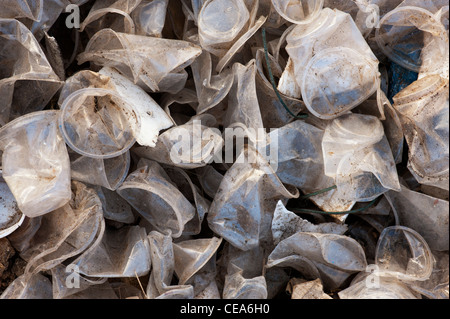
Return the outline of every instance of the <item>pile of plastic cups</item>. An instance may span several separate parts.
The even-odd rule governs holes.
[[[442,0],[99,0],[27,1],[3,0],[0,4],[0,298],[5,299],[27,298],[70,299],[274,299],[449,299],[449,4]]]

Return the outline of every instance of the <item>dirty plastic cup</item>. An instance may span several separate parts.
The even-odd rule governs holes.
[[[104,89],[92,88],[87,88],[76,91],[67,97],[64,101],[61,107],[61,113],[59,119],[59,127],[66,142],[72,150],[84,156],[103,159],[116,157],[126,152],[135,142],[135,133],[140,131],[140,119],[136,114],[132,106],[128,104],[125,100],[114,91]]]
[[[207,0],[204,4],[199,13],[198,19],[199,39],[203,47],[207,47],[211,45],[224,44],[233,41],[244,28],[250,17],[249,12],[243,0]]]
[[[394,102],[394,107],[401,117],[403,123],[404,135],[409,147],[409,154],[408,167],[419,183],[433,185],[448,190],[449,168],[449,144],[448,140],[449,132],[448,126],[449,110],[449,81],[438,75],[429,75],[418,80],[413,83],[393,97]]]
[[[17,203],[15,199],[8,186],[1,176],[0,172],[0,238],[5,237],[9,235],[13,232],[24,222],[25,216],[18,208]]]
[[[324,8],[316,19],[307,24],[297,25],[286,37],[287,44],[286,49],[293,63],[295,80],[300,89],[303,100],[309,111],[314,115],[322,119],[332,119],[354,108],[373,94],[379,86],[378,61],[350,15],[341,11]]]
[[[395,277],[403,281],[422,281],[426,280],[431,276],[433,269],[433,256],[427,243],[421,235],[412,229],[402,226],[391,226],[384,229],[379,238],[376,250],[375,262],[379,269],[379,276]]]
[[[324,50],[313,57],[306,66],[303,75],[301,90],[303,100],[307,108],[312,114],[322,119],[332,119],[347,111],[352,109],[366,100],[377,91],[379,86],[377,66],[373,61],[353,49],[344,47],[336,47]]]
[[[131,159],[129,151],[128,151],[116,157],[104,159],[94,158],[80,155],[75,152],[68,152],[71,160],[71,178],[88,184],[102,186],[110,190],[114,191],[120,186],[127,176],[130,166]]]
[[[416,72],[423,72],[435,74],[441,74],[443,67],[443,61],[447,61],[449,52],[448,48],[449,44],[448,34],[443,24],[429,11],[419,7],[405,6],[396,8],[385,15],[380,21],[380,27],[376,29],[375,38],[378,45],[382,52],[390,59],[396,63],[409,70]]]
[[[324,0],[272,0],[272,4],[278,14],[288,21],[297,24],[303,24],[308,23],[315,19],[319,14],[322,9],[324,4]]]
[[[71,199],[70,178],[70,163],[66,146],[57,126],[57,121],[60,110],[47,110],[27,114],[12,121],[0,128],[0,150],[3,151],[2,158],[2,176],[16,200],[19,208],[27,217],[35,217],[46,214],[66,204]]]

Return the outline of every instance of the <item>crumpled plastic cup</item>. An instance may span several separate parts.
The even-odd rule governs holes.
[[[321,11],[319,16],[308,24],[297,25],[286,38],[287,42],[286,50],[293,62],[295,79],[301,90],[302,98],[308,109],[312,114],[322,119],[330,119],[335,118],[360,104],[376,92],[380,85],[378,67],[378,61],[352,19],[350,15],[335,9],[326,8]]]
[[[381,122],[378,118],[370,115],[356,114],[351,113],[343,115],[335,119],[326,127],[322,142],[325,175],[329,176],[335,179],[336,186],[341,198],[354,201],[370,201],[390,189],[400,191],[400,185],[394,159]]]
[[[324,0],[272,0],[272,4],[275,9],[283,18],[292,23],[297,24],[305,24],[310,22],[316,18],[319,14],[323,7]]]
[[[437,75],[431,75],[422,78],[416,81],[398,93],[394,98],[394,107],[399,114],[402,121],[405,138],[409,146],[408,167],[411,172],[420,184],[424,184],[431,185],[448,190],[449,186],[448,182],[449,178],[449,129],[448,125],[449,113],[449,81]]]
[[[66,146],[57,126],[57,121],[60,111],[38,111],[19,117],[0,128],[0,148],[3,152],[2,163],[3,177],[16,200],[20,210],[28,217],[34,217],[48,213],[66,204],[71,199],[70,176],[70,162]]]
[[[25,216],[18,208],[17,203],[15,199],[8,186],[0,174],[0,238],[6,237],[12,233],[24,222]]]
[[[59,127],[66,143],[76,152],[84,156],[103,159],[116,157],[126,152],[132,147],[135,142],[135,134],[140,130],[140,119],[130,104],[114,91],[110,90],[94,88],[89,88],[76,91],[67,97],[62,104],[59,119]]]
[[[380,21],[380,27],[376,29],[375,37],[379,47],[386,56],[391,60],[405,68],[423,74],[440,74],[448,79],[449,65],[448,61],[449,57],[449,41],[448,34],[444,26],[438,18],[431,12],[423,8],[415,6],[400,6],[386,14]]]
[[[4,125],[9,121],[22,115],[36,111],[42,110],[61,86],[61,81],[52,68],[38,42],[34,37],[30,30],[23,24],[17,20],[13,19],[0,19],[0,62],[0,96],[2,97],[0,101],[0,125]]]
[[[121,186],[117,189],[117,193],[122,197],[133,207],[160,232],[166,234],[170,233],[175,238],[180,237],[184,229],[185,224],[195,216],[195,208],[172,183],[169,177],[162,167],[156,162],[144,159],[141,159],[138,165],[138,169],[130,174]]]

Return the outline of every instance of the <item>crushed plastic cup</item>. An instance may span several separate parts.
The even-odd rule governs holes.
[[[97,65],[113,67],[130,80],[141,87],[146,91],[155,92],[159,92],[165,90],[172,92],[173,86],[180,87],[174,83],[182,82],[181,90],[187,79],[187,73],[183,70],[192,63],[197,56],[201,54],[201,48],[195,44],[185,41],[159,38],[116,32],[111,29],[102,29],[93,36],[88,43],[84,52],[79,55],[77,59],[79,64],[89,61]]]
[[[34,217],[46,214],[66,204],[71,199],[70,180],[70,163],[66,146],[57,126],[57,121],[60,111],[49,111],[35,112],[22,116],[0,128],[0,148],[3,152],[2,157],[2,175],[14,197],[20,210],[28,217]]]
[[[163,30],[166,18],[166,13],[169,0],[144,0],[132,11],[131,16],[135,24],[136,34],[141,35],[153,36],[158,37],[162,37],[162,30]]]
[[[314,20],[319,14],[322,9],[324,4],[324,0],[272,0],[272,4],[275,9],[283,18],[292,23],[297,24],[305,24],[310,22]]]
[[[175,267],[175,259],[171,234],[165,235],[157,231],[151,231],[148,235],[148,239],[150,248],[150,252],[152,260],[152,269],[146,290],[146,294],[148,298],[152,299],[156,298],[161,299],[169,299],[194,298],[194,291],[192,285],[171,285],[171,282]]]
[[[66,260],[78,255],[86,250],[95,243],[97,237],[105,228],[100,200],[93,189],[87,188],[84,184],[74,181],[72,185],[73,196],[70,203],[50,213],[43,216],[38,229],[26,249],[20,253],[22,258],[28,262],[25,268],[25,273],[37,273],[41,271],[49,270]]]
[[[124,153],[116,157],[103,159],[84,156],[72,151],[71,153],[69,150],[69,154],[71,161],[70,167],[71,169],[71,178],[88,184],[101,186],[113,191],[117,189],[120,186],[127,176],[130,166],[130,161],[131,161],[129,152]]]
[[[176,243],[173,243],[174,259],[175,261],[174,270],[179,280],[179,285],[183,285],[196,273],[213,257],[222,241],[221,238],[214,237],[210,238],[189,240]]]
[[[447,31],[441,21],[437,19],[433,13],[423,8],[411,5],[400,6],[386,14],[380,21],[380,27],[376,29],[375,37],[379,47],[386,56],[391,60],[405,68],[425,75],[434,74],[440,74],[448,79],[449,40]]]
[[[139,226],[126,226],[116,230],[112,229],[108,229],[104,232],[100,243],[93,248],[86,251],[72,263],[78,267],[80,274],[90,277],[112,278],[121,277],[135,277],[147,275],[151,266],[151,261],[148,241],[145,229]]]
[[[430,277],[433,269],[433,256],[427,243],[421,235],[412,229],[402,226],[392,226],[384,229],[379,238],[376,250],[375,262],[379,269],[378,273],[380,276],[393,277],[397,278],[403,281],[416,281],[414,280],[425,281]]]
[[[250,14],[243,0],[207,0],[203,5],[199,13],[198,19],[199,35],[200,45],[205,48],[220,46],[223,52],[231,46],[232,42],[243,30],[250,17]],[[209,51],[214,54],[221,49],[216,50]]]
[[[28,113],[42,110],[61,86],[62,82],[53,70],[45,54],[29,29],[22,23],[14,19],[4,19],[0,18],[0,46],[2,49],[0,53],[0,59],[2,62],[0,65],[0,96],[2,96],[0,103],[0,125],[4,125],[11,120]]]
[[[326,127],[322,142],[325,175],[329,176],[335,179],[336,186],[341,198],[354,201],[369,201],[374,199],[390,189],[400,191],[400,185],[394,159],[380,120],[374,116],[350,113],[335,119]]]
[[[393,209],[396,220],[396,224],[408,227],[416,231],[424,238],[431,249],[437,251],[449,251],[449,230],[447,226],[449,222],[449,204],[448,200],[438,198],[414,191],[402,186],[400,192],[390,191],[385,194],[386,197]]]
[[[6,237],[12,233],[21,226],[26,216],[18,209],[17,203],[14,197],[4,179],[0,175],[0,238]]]
[[[408,166],[409,169],[419,183],[434,186],[448,190],[449,170],[449,129],[447,124],[449,116],[449,81],[437,75],[430,75],[417,80],[394,96],[394,107],[399,114],[402,123],[406,141],[409,147]]]
[[[141,1],[137,0],[126,0],[116,1],[113,3],[107,0],[98,0],[100,1],[95,1],[89,13],[80,26],[80,31],[86,30],[91,35],[100,30],[106,28],[110,28],[122,32],[134,34],[135,32],[135,24],[130,15],[133,10],[138,6]]]
[[[64,138],[69,147],[76,152],[84,156],[102,159],[116,157],[126,152],[132,147],[135,142],[135,133],[139,131],[140,123],[140,119],[130,104],[114,91],[110,90],[94,88],[79,89],[67,97],[62,104],[59,119],[59,127]]]
[[[322,119],[330,119],[335,118],[359,105],[377,91],[379,84],[378,61],[352,19],[350,15],[335,9],[324,8],[316,19],[307,24],[302,24],[295,27],[286,38],[287,42],[286,50],[294,65],[294,73],[297,84],[301,89],[302,98],[309,111],[314,115]]]
[[[144,159],[138,163],[138,169],[130,174],[121,186],[117,189],[117,193],[122,197],[160,232],[166,234],[170,233],[175,238],[180,237],[183,232],[186,223],[194,217],[196,212],[195,208],[172,183],[169,177],[162,167],[156,162]]]

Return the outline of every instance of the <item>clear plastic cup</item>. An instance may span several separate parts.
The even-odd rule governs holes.
[[[322,9],[324,4],[324,0],[272,0],[272,4],[275,9],[283,18],[292,23],[297,24],[303,24],[308,23],[315,19],[319,14]]]
[[[380,21],[380,27],[376,29],[375,37],[378,45],[382,52],[390,59],[396,63],[409,70],[416,72],[431,74],[440,74],[444,71],[443,61],[448,61],[449,54],[449,41],[448,34],[443,24],[438,20],[434,14],[427,10],[419,7],[407,6],[400,6],[386,14]],[[446,73],[448,71],[448,63]]]
[[[200,11],[198,19],[199,35],[200,42],[203,47],[210,45],[216,45],[222,43],[227,43],[235,39],[245,26],[250,16],[249,12],[243,0],[207,0]]]
[[[66,142],[74,151],[84,156],[103,159],[116,157],[126,152],[135,142],[135,133],[140,131],[140,119],[136,114],[132,106],[114,91],[104,89],[92,88],[78,90],[65,99],[61,107],[61,113],[59,119],[59,127]]]

